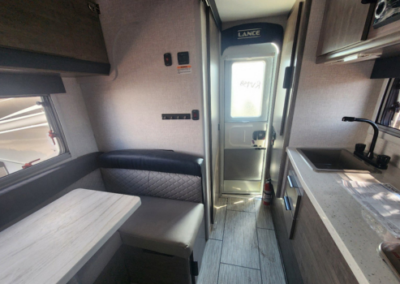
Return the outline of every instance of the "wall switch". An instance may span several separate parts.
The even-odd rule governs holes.
[[[199,110],[192,110],[192,119],[195,120],[199,120]]]
[[[171,53],[165,53],[164,56],[164,60],[165,66],[171,66],[172,64],[172,57]]]
[[[190,63],[189,56],[189,52],[180,52],[177,54],[178,60],[178,64],[181,65],[186,65]]]

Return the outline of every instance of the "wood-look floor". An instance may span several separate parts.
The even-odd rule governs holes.
[[[273,225],[271,213],[269,208],[263,205],[259,199],[247,198],[220,198],[217,203],[217,208],[216,223],[214,226],[205,250],[202,266],[197,284],[286,284],[283,268]]]

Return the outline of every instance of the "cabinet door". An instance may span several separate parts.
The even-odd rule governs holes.
[[[370,6],[372,4],[362,4],[360,0],[327,0],[326,3],[324,18],[321,30],[319,50],[318,55],[326,54],[352,45],[366,39],[373,10]]]
[[[332,284],[357,284],[358,282],[325,226],[313,206],[306,193],[304,193],[300,205],[299,215],[296,221],[296,228],[292,242],[294,253],[298,262],[301,274],[305,283]]]
[[[67,57],[94,62],[108,63],[108,59],[98,14],[90,10],[88,6],[88,1],[82,0],[42,0],[38,1],[26,0],[1,0],[0,9],[0,46],[16,49],[42,53]]]

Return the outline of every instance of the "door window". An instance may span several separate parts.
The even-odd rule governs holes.
[[[231,97],[230,114],[231,118],[243,118],[248,117],[252,118],[261,117],[263,112],[263,103],[264,85],[266,62],[262,60],[258,61],[238,62],[232,63]]]

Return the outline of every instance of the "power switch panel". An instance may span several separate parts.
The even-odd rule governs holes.
[[[178,60],[178,64],[181,65],[186,65],[190,63],[189,56],[189,52],[180,52],[177,54]]]
[[[191,114],[162,114],[162,120],[190,120],[191,118]]]
[[[164,56],[164,60],[165,66],[171,66],[172,64],[172,58],[171,53],[165,53]]]
[[[192,110],[192,119],[195,120],[199,120],[199,110]]]

